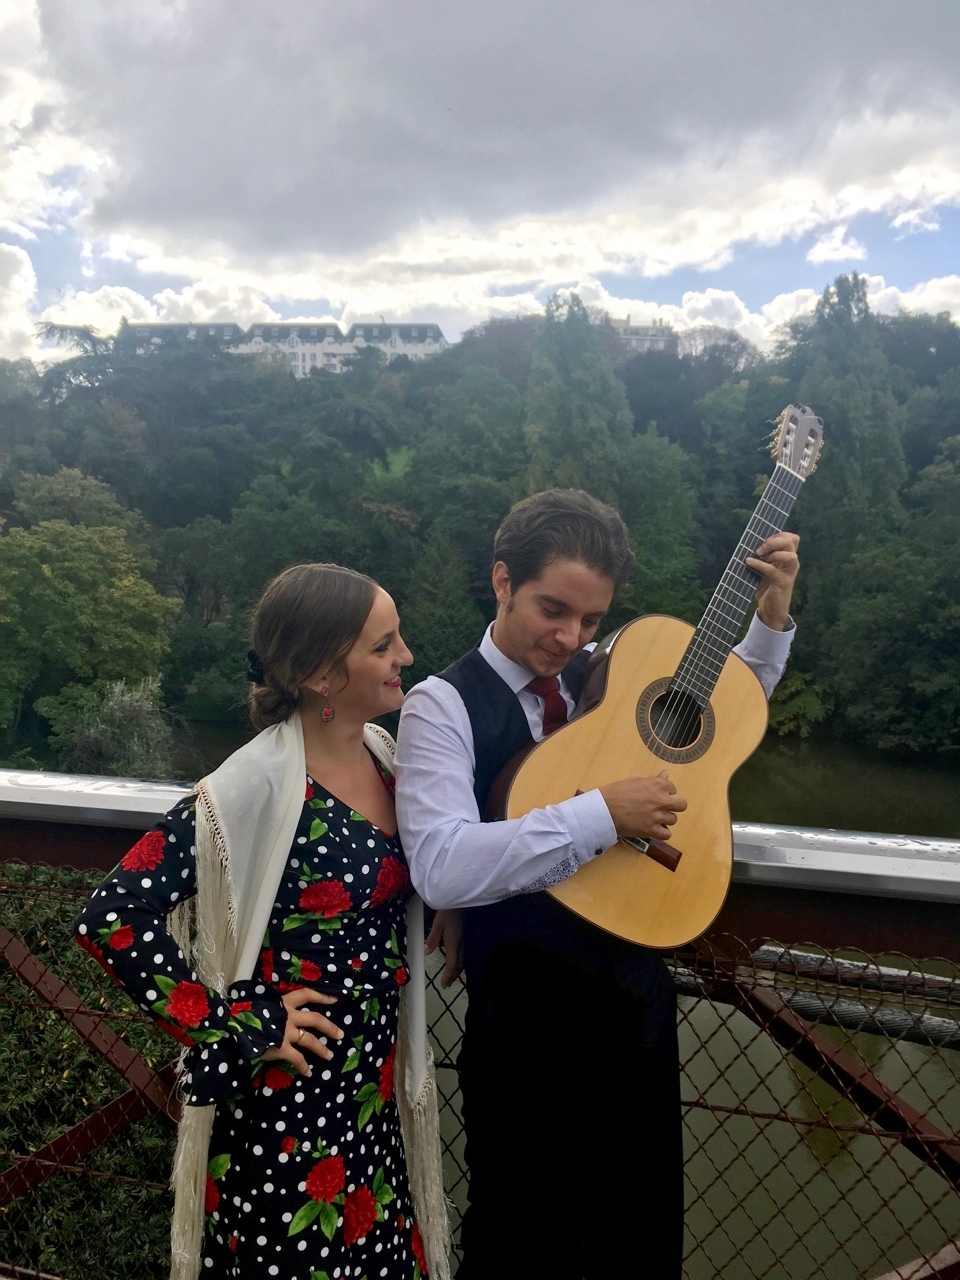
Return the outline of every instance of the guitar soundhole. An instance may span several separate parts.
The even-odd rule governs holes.
[[[670,679],[663,679],[648,686],[638,702],[636,716],[639,733],[646,746],[661,759],[675,763],[685,763],[698,759],[708,748],[715,733],[715,718],[709,703],[704,708],[687,693],[670,689]]]

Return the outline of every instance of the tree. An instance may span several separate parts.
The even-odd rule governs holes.
[[[24,708],[34,708],[40,698],[61,695],[68,686],[125,679],[136,681],[157,674],[168,644],[165,623],[171,611],[170,602],[163,600],[137,570],[136,559],[123,530],[113,527],[90,528],[52,519],[28,529],[12,529],[0,539],[0,730],[15,731]]]
[[[797,651],[804,669],[813,670],[818,659],[819,633],[834,625],[840,602],[848,588],[850,561],[864,547],[880,545],[904,521],[899,492],[907,476],[902,445],[904,415],[895,395],[891,369],[877,342],[877,325],[869,310],[863,278],[842,276],[822,295],[813,324],[805,333],[796,392],[800,402],[810,404],[825,422],[823,452],[816,477],[798,505],[794,526],[802,535],[806,626],[798,636]]]
[[[877,317],[877,336],[880,347],[889,361],[907,374],[912,384],[932,388],[938,386],[945,375],[960,369],[960,327],[946,312],[935,315],[902,313],[896,315]]]
[[[630,582],[621,594],[608,621],[611,626],[646,613],[663,612],[696,623],[707,598],[696,577],[694,493],[689,483],[690,462],[678,446],[658,436],[654,428],[632,440],[625,452],[627,469],[632,479],[631,491],[621,502],[620,510],[628,526],[637,562]]]
[[[523,468],[528,457],[524,429],[525,408],[523,398],[511,383],[485,366],[469,366],[455,385],[438,389],[431,410],[429,427],[422,441],[416,446],[409,470],[409,483],[428,491],[441,479],[471,475],[502,481],[512,480]]]
[[[160,706],[160,678],[154,676],[129,684],[124,680],[69,686],[59,695],[38,699],[37,709],[52,725],[50,742],[54,761],[61,770],[74,773],[162,779],[176,777],[174,733]]]
[[[129,510],[118,501],[109,485],[76,469],[62,468],[53,475],[24,474],[20,478],[14,497],[13,509],[26,527],[55,519],[61,519],[72,525],[83,525],[89,527],[114,527],[124,530],[132,548],[139,553],[145,552],[147,529],[146,523],[139,512]]]
[[[470,599],[460,559],[439,528],[429,539],[413,568],[402,602],[401,623],[404,637],[415,657],[409,680],[414,683],[443,669],[475,643],[484,626],[484,616]]]
[[[632,420],[624,390],[608,362],[601,357],[586,308],[575,294],[565,301],[556,296],[547,304],[544,321],[533,358],[527,392],[528,411],[526,433],[531,460],[526,475],[526,491],[530,493],[553,486],[583,488],[601,500],[616,504],[623,484],[623,451],[632,435]]]
[[[539,314],[517,317],[496,317],[465,331],[458,346],[443,354],[448,363],[455,363],[459,369],[479,364],[489,368],[521,390],[525,389],[529,378],[534,351],[543,322]]]

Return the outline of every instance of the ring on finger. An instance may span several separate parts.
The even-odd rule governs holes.
[[[300,1028],[299,1031],[296,1044],[299,1044],[304,1034],[304,1028]]]

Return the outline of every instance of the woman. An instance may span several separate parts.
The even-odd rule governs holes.
[[[407,982],[404,911],[410,883],[397,836],[390,765],[392,739],[366,720],[401,707],[401,669],[411,663],[392,598],[368,577],[337,565],[302,564],[286,570],[269,584],[255,610],[250,658],[251,716],[261,733],[227,760],[132,848],[94,896],[78,922],[78,939],[156,1020],[184,1044],[187,1095],[174,1169],[173,1276],[193,1278],[201,1255],[203,1276],[313,1280],[331,1276],[416,1280],[427,1272],[424,1248],[411,1197],[393,1082],[401,986]],[[442,1196],[429,1203],[432,1275],[444,1274],[444,1216]],[[432,1132],[424,1148],[435,1175],[440,1163]]]

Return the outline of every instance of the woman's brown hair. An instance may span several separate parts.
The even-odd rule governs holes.
[[[332,671],[346,656],[362,630],[379,587],[371,578],[345,567],[327,563],[303,563],[284,570],[268,583],[254,610],[251,637],[253,653],[250,664],[257,668],[249,695],[250,717],[258,730],[286,720],[301,703],[303,682],[323,667]]]

